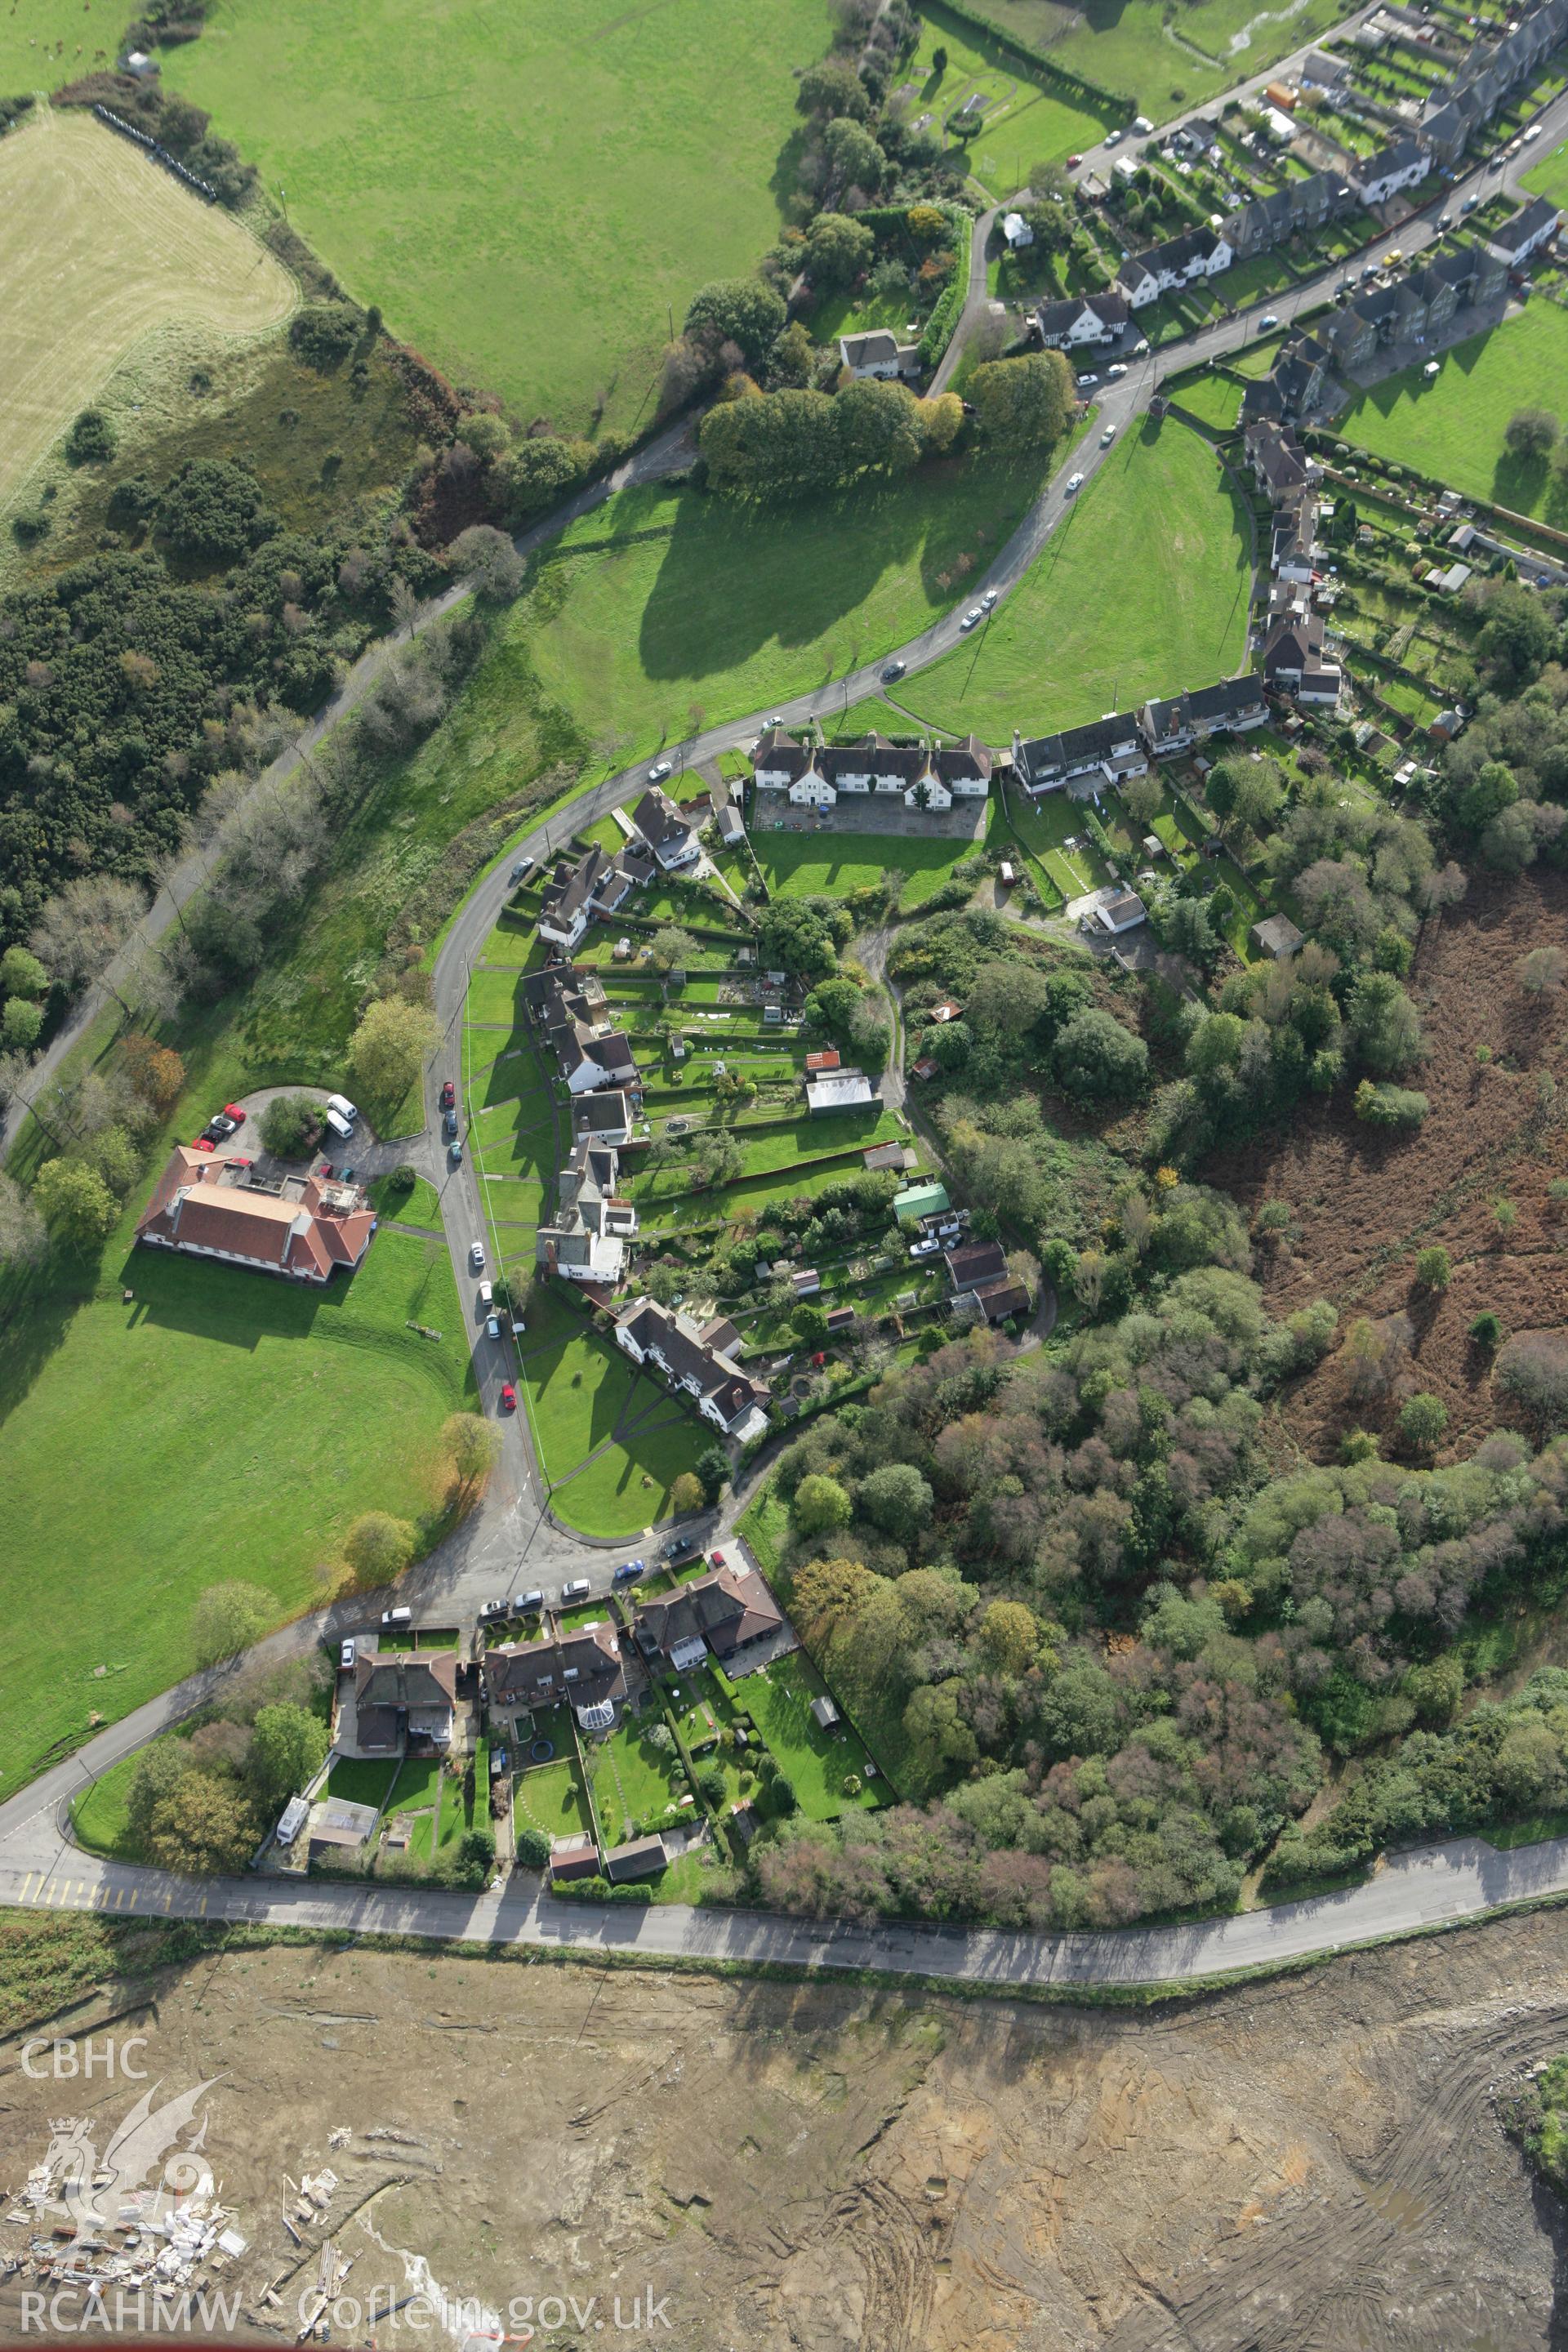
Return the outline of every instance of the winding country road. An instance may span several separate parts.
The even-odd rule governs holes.
[[[1299,1958],[1482,1915],[1500,1906],[1568,1891],[1568,1839],[1501,1853],[1471,1839],[1393,1858],[1364,1884],[1339,1894],[1182,1927],[1055,1936],[894,1925],[818,1924],[749,1913],[664,1906],[607,1910],[548,1898],[524,1874],[481,1896],[249,1878],[201,1881],[98,1859],[72,1847],[59,1825],[68,1795],[220,1690],[233,1667],[197,1676],[141,1708],[0,1806],[0,1903],[156,1916],[174,1916],[621,1952],[635,1957],[879,1970],[994,1985],[1173,1983]],[[553,1525],[521,1413],[505,1419],[502,1459],[479,1509],[405,1579],[398,1593],[432,1622],[528,1584],[586,1573],[601,1593],[610,1578],[607,1550]],[[640,767],[608,777],[520,836],[458,911],[435,963],[435,994],[444,1041],[427,1078],[427,1114],[444,1076],[460,1079],[461,1014],[468,977],[508,898],[512,858],[546,856],[556,841],[619,805],[641,784]],[[1100,392],[1096,424],[1118,427],[1112,446],[1085,446],[1061,467],[971,593],[993,586],[1004,599],[1075,510],[1064,481],[1069,467],[1088,477],[1121,457],[1131,422],[1148,407],[1158,363],[1153,356]],[[894,657],[917,671],[966,641],[956,608],[899,649],[775,708],[787,725],[831,716],[879,690],[883,667]],[[140,931],[38,1065],[34,1082],[46,1084],[128,973],[140,945],[160,937],[205,881],[205,862],[194,853],[169,874]],[[518,541],[527,553],[628,481],[655,478],[682,463],[689,427],[682,424]],[[361,702],[398,648],[387,640],[367,650],[330,705],[257,783],[259,792],[285,780],[329,728]],[[439,1169],[446,1228],[463,1297],[469,1296],[468,1244],[487,1234],[471,1155],[459,1171]],[[239,1664],[297,1656],[363,1622],[377,1601],[365,1595],[279,1630]],[[1162,356],[1173,366],[1231,354],[1251,339],[1256,311],[1220,321]],[[668,751],[689,766],[750,741],[765,720],[756,712],[705,730]],[[1497,170],[1479,170],[1452,185],[1447,203],[1515,185],[1548,144]],[[1345,265],[1337,264],[1268,304],[1282,323],[1321,302]],[[1407,256],[1432,242],[1434,225],[1416,219],[1376,240],[1371,258],[1399,244]],[[494,1412],[502,1360],[479,1339],[477,1371],[487,1407]],[[744,1496],[690,1526],[710,1539],[729,1534]],[[1548,142],[1568,133],[1568,90],[1538,116]],[[466,593],[456,586],[419,615],[425,625]]]

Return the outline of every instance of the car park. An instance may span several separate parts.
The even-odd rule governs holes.
[[[1074,495],[1081,488],[1084,478],[1082,472],[1075,472],[1068,479],[1065,487],[1065,494],[1068,496]]]
[[[960,623],[961,630],[967,632],[972,629],[984,617],[983,608],[977,605],[969,610],[963,617]]]
[[[469,1245],[468,1261],[471,1269],[475,1271],[482,1271],[486,1262],[486,1253],[483,1242],[477,1239]]]
[[[639,1559],[622,1563],[614,1570],[613,1581],[617,1584],[626,1584],[640,1580],[646,1572],[646,1563]]]
[[[510,1412],[515,1412],[517,1403],[515,1386],[510,1381],[504,1383],[500,1391],[500,1402],[503,1411]]]
[[[343,1671],[352,1670],[355,1664],[356,1655],[356,1643],[354,1637],[349,1637],[342,1640],[340,1649],[340,1669]]]
[[[380,1622],[383,1629],[403,1629],[412,1625],[412,1612],[408,1606],[397,1606],[384,1612]]]
[[[560,1597],[563,1603],[569,1604],[587,1599],[592,1591],[589,1579],[580,1578],[566,1581],[562,1585]]]

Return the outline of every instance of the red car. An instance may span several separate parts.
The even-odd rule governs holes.
[[[216,1148],[213,1139],[205,1135],[195,1139],[190,1148],[198,1151],[211,1153]]]
[[[508,1412],[515,1412],[517,1402],[515,1386],[508,1381],[501,1387],[500,1399],[503,1409]]]
[[[450,1080],[444,1082],[440,1090],[439,1102],[440,1108],[445,1110],[455,1107],[455,1084]]]
[[[713,1568],[721,1569],[726,1565],[725,1555],[721,1551],[715,1551],[710,1555],[710,1563]]]
[[[254,1161],[249,1156],[238,1155],[231,1155],[229,1164],[233,1167],[240,1169],[248,1169],[254,1165]]]
[[[224,1115],[233,1119],[239,1125],[244,1124],[247,1115],[243,1108],[231,1102],[224,1107]]]
[[[1068,155],[1066,162],[1068,168],[1076,168],[1081,164],[1084,159],[1082,155],[1075,153]]]

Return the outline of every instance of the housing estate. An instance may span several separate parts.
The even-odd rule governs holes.
[[[1147,772],[1149,761],[1136,713],[1110,714],[1101,719],[1053,735],[1026,740],[1014,735],[1014,772],[1033,795],[1062,786],[1082,776],[1097,776],[1110,785]]]
[[[655,786],[645,792],[632,814],[634,823],[661,872],[678,871],[697,862],[700,856],[700,843],[689,824],[661,788]]]
[[[777,1634],[786,1621],[761,1577],[751,1566],[727,1563],[669,1591],[643,1601],[637,1612],[637,1640],[646,1654],[661,1654],[672,1669],[684,1673],[700,1664],[710,1653],[730,1664],[753,1642]]]
[[[1415,186],[1430,170],[1430,158],[1425,148],[1412,136],[1401,137],[1361,162],[1356,171],[1362,203],[1370,207],[1388,202],[1391,197]]]
[[[1500,37],[1493,38],[1488,26],[1480,26],[1447,80],[1436,86],[1424,103],[1416,133],[1435,162],[1448,167],[1458,163],[1472,133],[1486,127],[1521,86],[1532,79],[1553,49],[1568,36],[1568,0],[1542,0],[1542,5],[1512,11]]]
[[[725,1434],[742,1442],[765,1428],[765,1388],[744,1370],[733,1351],[740,1344],[735,1326],[721,1318],[702,1326],[685,1314],[643,1297],[624,1307],[616,1324],[616,1343],[638,1364],[654,1366],[672,1387],[691,1397],[700,1413]]]
[[[1297,420],[1321,406],[1331,375],[1350,376],[1369,365],[1379,350],[1399,344],[1426,342],[1443,333],[1458,311],[1494,302],[1504,291],[1510,264],[1501,256],[1473,241],[1444,252],[1392,283],[1373,285],[1317,322],[1313,335],[1296,335],[1282,346],[1269,376],[1248,382],[1241,406],[1241,425]]]
[[[607,1619],[568,1629],[552,1623],[543,1635],[527,1643],[506,1643],[486,1647],[481,1668],[482,1685],[492,1725],[524,1718],[562,1702],[571,1704],[580,1727],[590,1733],[612,1729],[617,1706],[626,1697],[626,1685],[616,1626]]]
[[[1552,241],[1561,224],[1561,210],[1553,201],[1540,196],[1490,234],[1490,243],[1506,260],[1510,269],[1518,269]]]
[[[1218,731],[1245,731],[1267,722],[1268,708],[1260,677],[1251,673],[1203,688],[1146,702],[1139,712],[1140,728],[1152,753],[1157,757],[1180,751]]]
[[[523,999],[573,1096],[607,1089],[640,1091],[640,1075],[628,1037],[604,1019],[605,999],[596,980],[549,971],[527,975],[522,985]]]
[[[1237,256],[1223,231],[1202,225],[1123,261],[1117,279],[1133,310],[1141,310],[1165,294],[1184,289],[1203,279],[1216,277],[1232,266]]]
[[[362,1262],[378,1223],[365,1192],[356,1184],[317,1174],[267,1181],[238,1160],[179,1146],[174,1149],[137,1223],[136,1240],[151,1246],[220,1260],[301,1282],[324,1285],[339,1266],[353,1270]]]
[[[834,807],[841,796],[900,795],[907,807],[942,813],[951,808],[955,799],[984,799],[990,791],[994,754],[973,734],[950,749],[925,744],[896,745],[876,732],[849,745],[823,746],[796,740],[779,730],[771,730],[759,740],[752,757],[758,789],[786,793],[792,805]]]
[[[458,1656],[455,1650],[426,1653],[372,1651],[358,1655],[353,1671],[353,1718],[352,1752],[371,1757],[413,1750],[446,1750],[450,1748],[457,1706]],[[350,1748],[346,1724],[339,1722],[345,1748]]]
[[[584,1136],[575,1140],[567,1161],[557,1173],[557,1203],[552,1220],[536,1230],[536,1259],[547,1271],[578,1282],[613,1287],[623,1277],[627,1244],[637,1230],[637,1208],[618,1194],[619,1160],[616,1148]]]

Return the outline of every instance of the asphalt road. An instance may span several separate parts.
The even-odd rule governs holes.
[[[1007,1936],[886,1927],[820,1928],[795,1921],[668,1907],[605,1913],[509,1889],[479,1898],[247,1880],[198,1883],[87,1857],[61,1838],[57,1811],[68,1792],[201,1704],[225,1676],[198,1676],[128,1717],[0,1808],[0,1900],[36,1906],[283,1921],[431,1936],[577,1945],[660,1955],[863,1968],[1006,1983],[1174,1980],[1276,1961],[1481,1913],[1497,1906],[1568,1888],[1568,1840],[1500,1853],[1470,1840],[1401,1857],[1348,1893],[1190,1927],[1067,1937]],[[489,1598],[586,1573],[596,1594],[609,1586],[611,1549],[566,1534],[550,1520],[522,1415],[506,1418],[501,1461],[479,1507],[402,1586],[397,1596],[430,1622]],[[1157,368],[1233,353],[1250,340],[1265,310],[1285,321],[1318,303],[1346,267],[1339,264],[1288,294],[1215,326],[1098,389],[1096,432],[1060,468],[974,589],[1006,595],[1075,509],[1066,479],[1113,461],[1153,390]],[[546,856],[561,838],[624,802],[642,782],[641,769],[613,774],[520,838],[459,910],[437,959],[434,983],[444,1043],[429,1075],[428,1109],[444,1076],[460,1080],[461,1009],[468,972],[505,904],[514,858]],[[776,707],[786,725],[832,717],[877,690],[889,659],[918,670],[967,640],[954,610],[890,656]],[[473,1299],[467,1248],[485,1232],[471,1160],[442,1179],[443,1212],[465,1301]],[[282,1629],[248,1655],[252,1661],[299,1654],[365,1622],[377,1599],[365,1596]],[[1464,194],[1510,187],[1568,131],[1568,91],[1539,116],[1544,137],[1500,170],[1481,169],[1452,185],[1447,205],[1457,215]],[[330,723],[362,698],[395,649],[384,644],[367,654],[332,706],[257,787],[277,781]],[[768,715],[758,713],[700,733],[668,751],[688,766],[751,740]],[[143,929],[157,937],[203,882],[194,857],[170,877]],[[1424,218],[1378,239],[1369,259],[1397,245],[1409,256],[1433,240],[1435,225]],[[477,1337],[479,1379],[489,1410],[506,1369],[491,1342]],[[46,1076],[105,999],[92,990],[40,1074]],[[532,545],[610,493],[600,484],[527,538]],[[643,454],[633,468],[646,475],[673,462],[681,427]],[[709,1538],[729,1532],[738,1504],[700,1524]]]

